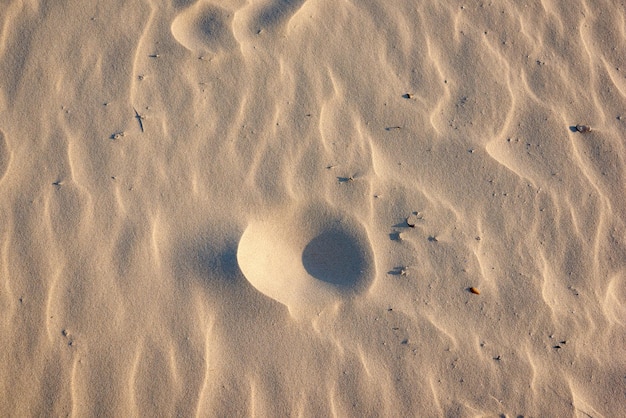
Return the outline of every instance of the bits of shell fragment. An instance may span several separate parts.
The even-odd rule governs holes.
[[[582,125],[578,124],[580,125],[576,125],[576,130],[581,133],[587,133],[591,131],[591,127],[587,125]]]
[[[479,295],[480,293],[480,292],[477,288],[473,287],[470,287],[469,291],[474,294]]]

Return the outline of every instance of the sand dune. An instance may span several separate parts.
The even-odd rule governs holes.
[[[0,271],[1,343],[0,415],[5,416],[222,416],[617,417],[626,415],[626,202],[625,172],[626,86],[624,3],[606,0],[461,2],[457,1],[171,0],[97,2],[17,0],[0,5]],[[576,130],[578,124],[591,126],[590,133]]]

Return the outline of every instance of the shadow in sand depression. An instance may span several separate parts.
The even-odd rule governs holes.
[[[319,280],[342,287],[350,287],[357,284],[367,263],[362,250],[353,237],[340,230],[327,230],[314,238],[307,244],[302,253],[302,262],[305,269],[310,275]]]

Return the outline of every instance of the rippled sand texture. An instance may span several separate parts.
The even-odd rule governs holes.
[[[447,416],[626,417],[626,144],[626,11],[623,2],[605,0],[447,1],[182,0],[133,2],[110,0],[101,2],[16,0],[0,4],[0,412],[1,416]],[[589,124],[591,133],[576,132],[576,124]]]

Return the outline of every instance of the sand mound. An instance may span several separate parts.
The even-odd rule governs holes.
[[[284,304],[294,313],[322,308],[326,305],[348,299],[368,288],[375,275],[373,252],[365,229],[357,220],[330,207],[319,204],[314,204],[295,210],[285,209],[263,219],[251,222],[243,233],[238,247],[237,258],[241,270],[250,283],[262,293]]]
[[[235,46],[236,42],[231,31],[232,21],[232,17],[226,10],[214,5],[199,1],[198,3],[186,9],[175,18],[171,26],[171,30],[172,34],[177,41],[186,48],[194,52],[199,53],[216,52],[223,49],[229,49]]]

